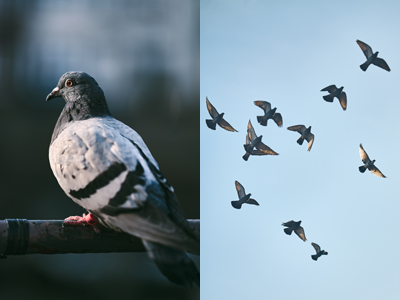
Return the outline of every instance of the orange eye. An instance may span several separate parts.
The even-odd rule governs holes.
[[[68,79],[67,81],[66,79],[65,86],[70,87],[74,84],[73,83],[72,80]]]

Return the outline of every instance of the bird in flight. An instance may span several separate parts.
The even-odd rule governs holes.
[[[364,173],[367,168],[372,174],[373,174],[379,177],[381,177],[386,178],[386,177],[374,164],[376,160],[372,160],[372,162],[369,157],[363,147],[361,143],[360,145],[359,151],[360,157],[361,159],[364,164],[364,165],[359,167],[359,171],[362,173]]]
[[[346,110],[347,106],[347,97],[345,92],[343,92],[343,85],[341,88],[337,88],[336,85],[331,85],[327,87],[321,90],[321,91],[325,91],[329,92],[329,95],[323,96],[323,99],[328,102],[333,102],[335,96],[339,101],[339,102],[343,110]]]
[[[242,204],[246,203],[247,204],[251,204],[259,206],[259,203],[255,200],[249,197],[252,195],[250,193],[246,195],[244,187],[237,181],[235,181],[235,186],[238,194],[239,200],[237,201],[231,201],[232,206],[237,209],[240,209],[242,205]]]
[[[216,128],[216,124],[217,124],[222,128],[228,131],[234,132],[238,132],[223,118],[224,114],[224,113],[219,114],[218,112],[208,99],[206,96],[206,100],[207,108],[212,119],[206,119],[206,123],[209,128],[213,130],[217,129]]]
[[[269,102],[265,101],[257,100],[259,101],[254,101],[254,104],[264,110],[264,115],[262,116],[257,116],[257,120],[260,125],[265,126],[267,126],[268,119],[273,119],[278,126],[278,127],[282,127],[283,123],[282,117],[280,113],[276,113],[277,108],[271,109],[271,105]]]
[[[311,243],[311,244],[314,248],[316,250],[316,254],[315,255],[311,255],[312,259],[316,261],[317,261],[318,258],[323,255],[328,255],[328,252],[324,251],[326,250],[321,250],[320,246],[319,245],[315,243]]]
[[[288,130],[295,131],[301,134],[300,138],[297,141],[298,144],[301,145],[303,144],[304,140],[307,140],[308,144],[308,151],[310,151],[314,142],[314,134],[311,133],[311,127],[310,125],[307,129],[304,125],[294,125],[296,126],[291,126],[287,128]]]
[[[292,220],[285,223],[282,223],[282,226],[284,226],[288,228],[284,228],[284,232],[288,235],[291,235],[293,231],[296,233],[301,240],[305,241],[307,240],[305,236],[304,229],[300,225],[302,221],[298,221],[296,222]]]
[[[279,155],[276,152],[262,142],[262,135],[258,136],[258,138],[256,134],[250,120],[247,127],[246,142],[247,143],[243,146],[246,152],[242,158],[246,161],[247,161],[250,155],[256,155],[260,156],[265,155]]]
[[[373,53],[373,51],[371,47],[367,44],[359,40],[356,40],[357,44],[359,45],[368,61],[360,65],[360,68],[364,71],[366,71],[370,64],[373,64],[381,68],[390,72],[391,71],[388,65],[384,59],[380,58],[377,57],[379,52],[377,52]]]

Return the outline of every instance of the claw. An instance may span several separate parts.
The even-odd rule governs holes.
[[[65,224],[66,225],[77,226],[82,226],[89,225],[93,228],[96,234],[100,233],[100,229],[98,227],[97,223],[98,223],[97,219],[93,214],[89,213],[90,214],[83,214],[83,216],[82,217],[78,216],[71,216],[65,219],[62,225],[63,229]]]

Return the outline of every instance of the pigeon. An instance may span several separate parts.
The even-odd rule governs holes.
[[[315,243],[311,243],[311,244],[314,248],[315,249],[317,254],[313,255],[311,255],[311,256],[313,260],[317,261],[318,258],[323,255],[328,255],[328,252],[324,251],[326,250],[321,250],[321,249],[319,245]]]
[[[276,113],[277,108],[271,109],[271,105],[269,102],[265,101],[254,101],[254,104],[264,110],[264,116],[257,116],[257,120],[260,125],[265,126],[267,126],[268,119],[273,119],[278,126],[278,127],[282,127],[283,123],[282,117],[280,113]]]
[[[251,194],[248,194],[246,195],[244,187],[237,181],[235,181],[235,186],[238,194],[239,200],[237,201],[231,201],[232,206],[237,209],[240,209],[243,203],[251,204],[259,206],[259,203],[255,200],[251,198],[250,199]]]
[[[341,88],[337,88],[336,85],[331,85],[321,90],[322,91],[326,91],[330,93],[329,95],[323,96],[323,99],[328,102],[333,102],[335,96],[338,99],[343,110],[346,110],[347,106],[347,97],[345,92],[343,92],[343,85]]]
[[[293,230],[298,236],[301,240],[305,241],[307,240],[305,236],[304,229],[300,225],[302,221],[300,221],[296,222],[292,220],[285,223],[281,223],[283,224],[281,225],[289,228],[284,228],[284,232],[288,235],[292,235],[291,234]]]
[[[298,144],[301,145],[303,144],[304,139],[307,140],[308,144],[308,151],[310,151],[312,147],[314,140],[314,134],[311,133],[311,127],[310,125],[307,129],[304,125],[294,125],[296,126],[291,126],[286,129],[293,131],[296,131],[301,134],[301,136],[297,141]]]
[[[217,124],[222,128],[228,131],[234,132],[238,132],[224,119],[223,120],[224,113],[219,114],[218,112],[213,105],[209,102],[208,97],[206,97],[206,101],[207,107],[208,110],[210,115],[213,119],[206,119],[206,123],[207,125],[210,129],[215,130],[216,128],[216,124]]]
[[[366,71],[370,64],[373,64],[381,68],[390,72],[391,71],[388,65],[385,60],[382,59],[377,57],[379,52],[377,52],[373,53],[372,48],[367,44],[359,40],[356,40],[357,44],[359,45],[368,61],[359,66],[364,71]]]
[[[375,161],[376,160],[373,160],[371,161],[361,144],[360,145],[359,152],[361,159],[364,164],[364,165],[359,167],[359,171],[362,173],[364,173],[366,169],[370,170],[371,173],[379,177],[387,178],[386,177],[386,176],[382,174],[382,172],[374,165]]]
[[[246,161],[247,161],[250,155],[279,155],[269,147],[260,141],[262,140],[262,136],[261,134],[258,138],[257,136],[252,125],[250,119],[247,128],[246,143],[244,146],[244,148],[246,152],[242,158]],[[256,149],[253,148],[255,147]]]
[[[108,107],[103,91],[94,78],[85,72],[66,72],[60,79],[57,85],[47,97],[46,101],[59,97],[63,98],[66,102],[53,131],[49,151],[50,166],[60,186],[71,199],[88,211],[89,215],[69,217],[65,221],[65,225],[75,225],[79,224],[92,225],[101,224],[107,228],[123,232],[141,238],[148,253],[159,269],[170,281],[186,288],[191,288],[194,283],[199,286],[200,282],[200,273],[186,251],[199,255],[200,249],[200,240],[190,228],[172,188],[162,174],[156,161],[138,133],[112,116]]]

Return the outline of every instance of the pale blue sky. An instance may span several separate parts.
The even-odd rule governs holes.
[[[201,0],[201,89],[200,94],[201,116],[201,216],[202,222],[201,299],[309,299],[400,299],[400,266],[398,228],[400,206],[397,165],[399,102],[400,61],[399,57],[400,39],[400,4],[392,1],[303,1],[247,1]],[[263,141],[281,155],[252,157],[246,162],[242,159],[247,124],[250,118],[257,134],[263,136]],[[265,128],[257,123],[256,116],[263,112],[253,104],[253,100],[266,100],[283,115],[283,127],[279,128],[271,120]],[[367,43],[390,65],[391,73],[372,65],[365,73],[359,67],[366,59],[356,42],[357,38]],[[219,127],[214,132],[206,127],[205,120],[209,118],[205,100],[207,96],[215,107],[239,133],[228,132]],[[343,111],[338,102],[328,103],[323,100],[321,89],[332,84],[344,87],[348,100],[348,111]],[[311,152],[296,143],[299,134],[287,130],[288,125],[311,125],[316,138]],[[368,172],[362,174],[357,170],[361,163],[358,151],[360,143],[387,178],[379,178]],[[241,210],[232,209],[230,201],[237,199],[234,181],[240,182],[261,206],[244,205]],[[295,235],[285,235],[281,222],[302,220],[308,242],[303,242]],[[315,252],[310,242],[316,243],[330,253],[315,262],[310,257]]]

